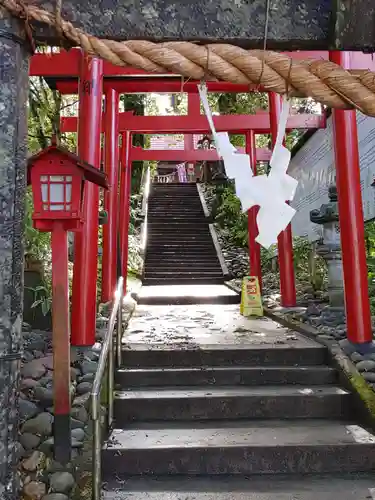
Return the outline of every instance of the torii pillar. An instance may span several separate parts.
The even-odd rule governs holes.
[[[105,96],[105,116],[104,120],[105,132],[104,148],[105,154],[105,170],[108,176],[109,182],[109,191],[105,195],[105,209],[108,214],[108,221],[103,227],[103,244],[102,267],[102,302],[107,302],[111,300],[116,286],[117,276],[117,239],[118,199],[118,179],[119,157],[119,142],[118,138],[119,130],[119,94],[114,89],[107,89]]]
[[[188,115],[193,116],[200,116],[200,99],[199,94],[188,93],[188,105],[187,109]],[[194,134],[184,134],[184,150],[194,150]],[[195,173],[196,162],[188,162],[194,164],[194,178],[196,177]]]
[[[99,191],[98,186],[93,183],[87,183],[83,210],[85,222],[82,230],[75,235],[73,286],[72,291],[72,317],[71,340],[73,345],[87,346],[95,344],[96,322],[97,263],[98,259],[98,223]],[[79,83],[78,153],[80,158],[94,166],[100,169],[101,153],[100,143],[101,135],[102,109],[103,73],[103,61],[96,58],[91,58],[86,55],[82,55],[81,72]]]
[[[336,175],[336,183],[338,195],[338,203],[342,252],[347,329],[348,340],[357,345],[357,351],[364,352],[371,350],[375,350],[372,344],[372,334],[371,315],[368,291],[368,280],[364,232],[364,219],[360,181],[360,171],[356,110],[346,110],[334,109],[332,113],[333,121],[333,141],[335,157]],[[348,52],[330,52],[330,60],[349,70],[350,61]]]
[[[258,277],[259,285],[261,287],[262,278],[260,246],[255,240],[258,234],[257,223],[256,218],[259,210],[259,206],[252,206],[248,212],[248,236],[249,258],[250,275]],[[254,176],[257,172],[256,159],[256,148],[254,131],[250,130],[247,131],[245,136],[246,144],[246,152],[250,158],[250,163]]]
[[[281,305],[285,307],[292,307],[296,306],[296,295],[295,278],[293,258],[293,250],[291,226],[290,223],[285,230],[281,232],[278,238],[278,256],[280,279]],[[281,96],[275,93],[271,92],[269,94],[269,100],[270,120],[272,147],[274,147],[276,139],[279,120],[281,109]]]
[[[127,131],[122,133],[121,160],[120,195],[119,218],[120,244],[121,266],[122,275],[124,279],[124,296],[127,291],[127,272],[128,264],[129,242],[130,207],[131,185],[131,180],[132,162],[131,157],[132,137],[131,132]]]

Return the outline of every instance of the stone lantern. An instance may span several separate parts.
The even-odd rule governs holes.
[[[310,221],[316,224],[322,225],[323,233],[322,242],[318,243],[317,248],[317,254],[323,258],[327,266],[328,278],[328,293],[330,306],[340,309],[344,307],[344,295],[343,274],[339,222],[337,189],[335,185],[331,185],[328,191],[329,203],[320,205],[321,207],[310,212]]]

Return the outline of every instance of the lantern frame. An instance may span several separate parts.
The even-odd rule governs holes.
[[[79,157],[67,150],[54,144],[29,159],[28,182],[32,184],[34,207],[32,218],[35,229],[42,231],[52,231],[55,221],[62,222],[66,231],[78,231],[84,222],[83,215],[83,206],[86,180],[92,182],[108,190],[108,183],[106,174],[86,163],[81,161]]]

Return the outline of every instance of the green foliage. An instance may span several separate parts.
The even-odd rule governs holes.
[[[247,215],[241,212],[241,205],[237,196],[235,195],[234,184],[230,183],[226,186],[217,185],[216,190],[216,196],[214,204],[212,208],[214,220],[225,232],[230,242],[236,246],[241,247],[246,247],[248,238],[247,231]]]
[[[32,220],[33,206],[31,187],[28,187],[26,194],[25,228],[25,253],[31,256],[37,260],[42,261],[50,259],[51,254],[50,245],[50,233],[45,232],[41,232],[33,228]]]
[[[373,314],[375,314],[375,221],[370,221],[365,224],[365,241],[367,258],[369,285],[369,293],[371,309]]]
[[[46,283],[46,286],[38,286],[34,288],[30,287],[25,287],[33,293],[33,303],[30,307],[35,310],[38,307],[40,307],[43,315],[45,316],[51,311],[52,303],[52,294],[50,289]]]

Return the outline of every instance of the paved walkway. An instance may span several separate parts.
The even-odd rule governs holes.
[[[265,317],[257,319],[244,318],[239,312],[239,305],[203,305],[177,306],[155,306],[146,305],[138,306],[124,338],[124,344],[150,344],[154,348],[158,345],[174,345],[183,348],[196,348],[228,346],[247,347],[272,345],[277,348],[277,346],[302,347],[316,346],[315,342],[305,338]]]

